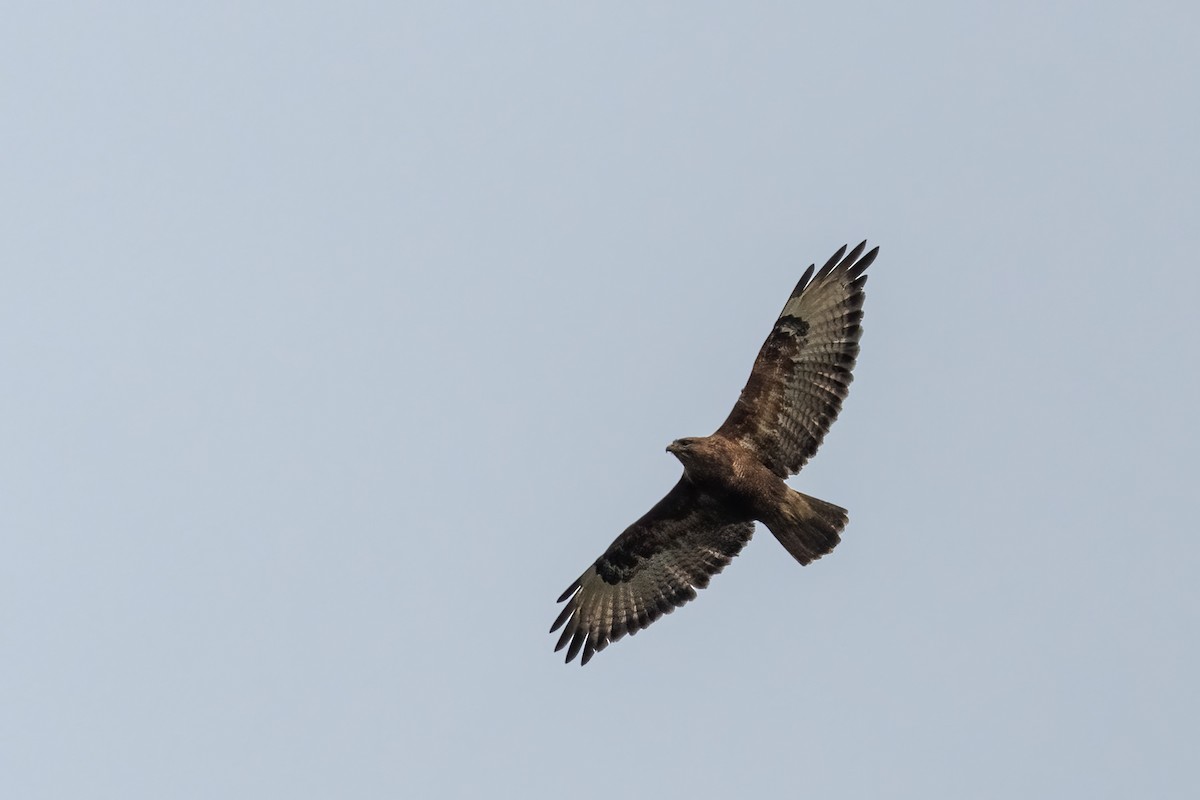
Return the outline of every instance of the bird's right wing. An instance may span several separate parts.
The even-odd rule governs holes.
[[[586,664],[594,653],[627,634],[633,634],[697,596],[695,591],[706,587],[711,577],[723,570],[751,538],[754,522],[731,518],[719,503],[696,489],[689,479],[684,478],[653,508],[618,537],[600,558],[563,593],[558,602],[567,602],[550,631],[564,627],[555,651],[567,647],[566,662],[570,662],[582,651],[581,664]]]

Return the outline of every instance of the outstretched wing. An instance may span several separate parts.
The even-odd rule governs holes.
[[[863,255],[865,240],[847,255],[845,245],[813,276],[814,265],[806,270],[761,349],[747,383],[731,413],[716,434],[733,440],[756,452],[766,466],[783,478],[796,473],[813,456],[839,412],[852,380],[852,370],[858,354],[867,267],[876,259],[878,247]]]
[[[558,602],[567,602],[550,631],[565,625],[555,649],[567,648],[566,661],[571,662],[582,649],[582,664],[586,664],[594,654],[626,634],[632,634],[696,597],[696,589],[701,589],[736,556],[752,536],[753,522],[733,517],[720,503],[695,488],[691,481],[684,477],[657,505],[620,535],[596,562],[560,596]]]

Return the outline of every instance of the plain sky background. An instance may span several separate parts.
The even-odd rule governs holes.
[[[1200,794],[1200,531],[1196,525],[1200,175],[1200,12],[1194,3],[17,3],[9,5],[0,39],[0,793],[9,798],[756,797],[889,798],[1191,798]],[[844,413],[796,487],[851,509],[851,524],[834,555],[801,569],[764,530],[697,601],[579,667],[552,653],[556,596],[679,476],[667,442],[713,431],[729,410],[769,327],[804,267],[866,237],[883,248],[869,280],[862,356]]]

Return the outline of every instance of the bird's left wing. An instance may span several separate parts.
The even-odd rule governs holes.
[[[560,596],[559,601],[567,603],[549,631],[564,627],[555,651],[567,647],[566,662],[570,662],[582,651],[581,664],[586,664],[594,654],[626,634],[632,634],[696,597],[696,589],[701,589],[738,554],[753,534],[753,522],[732,518],[724,507],[683,478],[653,509],[623,532],[597,561]]]
[[[796,473],[813,456],[839,412],[853,377],[852,372],[858,353],[867,269],[876,258],[878,247],[864,254],[866,241],[847,253],[843,246],[814,276],[812,266],[804,273],[763,345],[753,367],[749,379],[731,413],[716,434],[737,442],[756,453],[765,465],[782,478]]]

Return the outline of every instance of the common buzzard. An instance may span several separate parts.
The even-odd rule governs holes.
[[[814,264],[805,271],[757,356],[747,383],[726,422],[710,437],[678,439],[665,448],[682,462],[685,472],[673,489],[643,517],[628,527],[558,599],[566,603],[550,630],[563,629],[555,649],[567,648],[567,663],[582,652],[581,665],[612,642],[636,632],[690,600],[741,551],[753,533],[755,521],[762,522],[798,562],[805,566],[834,549],[849,518],[845,509],[791,489],[784,480],[799,471],[814,454],[841,409],[859,350],[866,270],[877,257],[878,247],[864,254],[865,241],[847,254],[845,245],[814,275]]]

